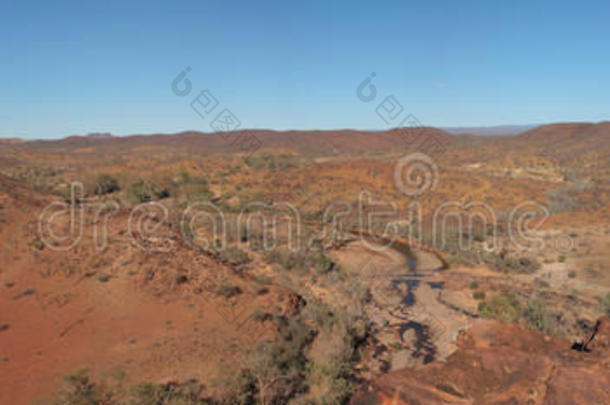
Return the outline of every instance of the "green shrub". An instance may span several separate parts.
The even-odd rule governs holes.
[[[549,200],[548,205],[549,210],[551,214],[561,213],[562,212],[571,211],[575,210],[581,206],[582,202],[577,198],[572,195],[576,190],[569,186],[568,186],[546,191],[547,196]]]
[[[536,290],[537,289],[541,289],[550,288],[550,283],[547,281],[543,279],[539,278],[535,277],[537,278],[534,278],[533,283],[532,283]]]
[[[220,259],[234,266],[246,264],[250,262],[251,260],[247,253],[240,249],[232,246],[225,249],[219,251],[219,255]]]
[[[237,286],[235,286],[228,284],[220,284],[215,290],[216,294],[220,295],[226,298],[230,298],[237,295],[241,294],[242,290]]]
[[[111,278],[111,276],[107,274],[103,273],[98,273],[97,276],[98,281],[103,283],[108,282]]]
[[[206,177],[192,177],[186,173],[182,173],[180,181],[176,184],[181,193],[185,196],[186,200],[190,202],[197,201],[209,201],[213,194],[209,187],[209,179]]]
[[[117,179],[110,176],[106,174],[101,174],[97,179],[94,186],[94,191],[93,191],[95,195],[102,195],[112,193],[120,190],[119,184]]]
[[[245,162],[247,166],[255,170],[263,169],[268,167],[271,159],[271,155],[266,154],[260,155],[256,154],[245,158]]]
[[[58,394],[47,402],[51,405],[211,405],[212,401],[202,398],[203,385],[195,381],[191,381],[184,383],[170,383],[164,384],[142,383],[132,387],[123,388],[119,385],[110,386],[97,384],[90,379],[85,369],[74,374],[63,377],[63,386]]]
[[[317,327],[317,335],[308,352],[309,363],[307,369],[306,383],[309,389],[309,394],[301,398],[300,404],[322,404],[326,405],[345,404],[356,387],[353,368],[358,356],[356,346],[368,335],[370,324],[357,310],[354,314],[351,308],[332,308],[318,301],[309,301],[305,311]],[[398,341],[391,345],[398,350],[404,348]]]
[[[305,388],[304,381],[307,368],[307,359],[304,353],[305,348],[310,344],[313,337],[312,331],[305,323],[298,319],[281,317],[276,317],[278,332],[276,341],[260,343],[253,348],[247,363],[246,373],[251,377],[252,384],[256,387],[256,396],[259,402],[247,402],[251,403],[284,404],[298,392],[304,392]]]
[[[471,283],[470,281],[469,288],[473,290],[478,288],[479,287],[479,283],[476,281],[472,281]]]
[[[558,258],[558,260],[560,263],[564,263],[566,261],[566,257],[565,255],[561,255]]]
[[[296,252],[292,252],[286,249],[280,248],[267,252],[264,256],[264,262],[271,264],[277,264],[286,270],[299,270],[305,272],[308,270],[308,262],[306,254],[300,251]]]
[[[323,254],[320,254],[313,257],[312,262],[313,260],[313,266],[317,273],[321,275],[327,274],[334,269],[336,269],[336,263]]]
[[[320,253],[292,252],[286,249],[276,249],[269,252],[264,256],[264,260],[270,264],[274,263],[278,264],[283,268],[287,270],[299,270],[303,272],[308,272],[311,267],[320,275],[325,275],[333,271],[337,271],[339,268],[337,264],[325,255]]]
[[[493,252],[485,255],[484,258],[485,263],[491,268],[504,273],[531,274],[540,268],[540,264],[534,259],[526,256],[518,257],[514,257],[505,251],[498,253]]]
[[[244,160],[247,166],[255,170],[267,169],[272,170],[285,170],[297,167],[297,162],[293,156],[286,154],[273,155],[268,153],[264,153],[262,154],[257,154],[249,156]]]
[[[209,400],[200,398],[203,387],[200,383],[194,382],[184,384],[171,383],[163,384],[143,383],[131,388],[129,404],[138,405],[201,405],[212,404]]]
[[[486,295],[485,292],[481,291],[476,291],[474,292],[473,293],[473,298],[477,300],[481,300],[485,299]]]
[[[152,182],[144,180],[137,180],[132,182],[127,189],[127,196],[129,199],[138,203],[142,203],[149,202],[154,200],[166,198],[170,196],[170,192],[168,188],[157,185]]]
[[[514,294],[506,292],[502,292],[491,299],[480,303],[478,308],[481,316],[485,318],[495,319],[507,322],[514,322],[518,320],[520,315],[520,304]]]
[[[600,278],[601,276],[601,272],[593,265],[587,265],[584,270],[587,276],[591,278]]]
[[[309,404],[332,405],[346,404],[356,387],[355,383],[346,370],[350,367],[349,364],[343,363],[339,360],[335,359],[331,359],[324,364],[315,364],[310,368],[307,378],[308,385],[317,393],[314,398],[303,398],[303,402],[297,402],[301,404]]]
[[[31,241],[30,241],[29,245],[37,250],[43,250],[45,246],[42,240],[41,240],[37,238]]]
[[[540,331],[546,334],[553,334],[555,330],[551,316],[548,312],[543,302],[537,298],[533,298],[528,301],[524,314],[526,322],[530,328]]]
[[[100,405],[112,402],[112,394],[105,391],[92,382],[88,375],[88,370],[82,370],[73,374],[62,377],[63,385],[57,398],[53,403],[58,405],[62,404],[79,405]]]

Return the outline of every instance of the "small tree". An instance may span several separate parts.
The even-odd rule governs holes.
[[[252,354],[250,361],[250,372],[254,379],[258,392],[260,404],[265,405],[272,402],[274,395],[270,392],[274,385],[284,378],[276,360],[274,347],[269,343],[263,343],[256,347]]]

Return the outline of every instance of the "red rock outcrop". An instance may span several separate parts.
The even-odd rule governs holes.
[[[369,388],[356,395],[352,401],[352,405],[483,404],[526,404],[531,405],[610,404],[610,320],[606,318],[600,320],[598,332],[589,346],[590,352],[571,350],[572,342],[524,329],[518,325],[482,320],[475,322],[472,328],[461,334],[458,340],[458,350],[443,363],[435,362],[418,368],[401,370],[382,376]]]

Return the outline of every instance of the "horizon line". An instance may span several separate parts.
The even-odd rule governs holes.
[[[31,138],[26,136],[14,135],[0,135],[0,139],[7,140],[19,140],[24,142],[61,140],[74,137],[105,137],[103,136],[115,137],[154,136],[154,135],[167,136],[178,135],[191,132],[195,132],[203,134],[212,134],[226,132],[253,131],[284,132],[338,132],[343,131],[366,132],[383,132],[407,127],[373,128],[363,129],[345,127],[341,128],[294,128],[284,129],[262,128],[238,128],[232,131],[205,131],[193,129],[188,129],[171,132],[127,133],[114,133],[106,131],[95,131],[82,134],[72,134],[54,137]],[[603,120],[599,121],[560,121],[544,123],[522,124],[474,125],[450,125],[444,126],[422,125],[421,128],[432,128],[446,131],[471,130],[489,130],[505,128],[523,128],[523,131],[504,134],[480,134],[464,132],[459,132],[449,133],[453,135],[495,136],[514,135],[539,127],[550,125],[573,124],[599,124],[609,122],[609,120]]]

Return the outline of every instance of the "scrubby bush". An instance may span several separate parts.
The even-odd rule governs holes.
[[[106,174],[101,174],[97,179],[94,185],[93,193],[96,195],[102,195],[112,193],[120,190],[119,184],[117,179]]]
[[[242,290],[237,286],[232,285],[228,284],[220,284],[215,290],[216,294],[220,295],[226,298],[230,298],[239,294],[241,294]]]
[[[485,299],[486,295],[485,292],[481,291],[476,291],[474,292],[473,293],[473,298],[477,300],[481,300]]]
[[[480,303],[478,307],[480,315],[485,318],[495,319],[507,322],[514,322],[519,319],[521,311],[519,301],[513,293],[503,292],[488,300]]]
[[[571,187],[560,187],[560,188],[549,190],[546,193],[549,200],[548,207],[549,205],[549,211],[553,214],[569,211],[573,211],[581,206],[581,202],[571,194],[575,189]]]
[[[268,252],[264,256],[264,262],[271,264],[276,264],[280,265],[283,269],[288,270],[293,270],[293,269],[305,271],[307,270],[307,256],[300,251],[296,252],[292,252],[287,249],[279,248]]]
[[[292,168],[297,167],[297,163],[295,159],[292,155],[284,154],[274,155],[267,153],[257,154],[249,156],[244,160],[247,166],[255,170],[267,169],[272,170],[286,170]]]
[[[502,251],[498,253],[492,252],[484,255],[484,260],[487,265],[493,269],[505,273],[529,274],[533,273],[540,268],[540,264],[534,259],[526,256],[516,257],[513,256],[506,251]]]
[[[550,283],[547,281],[543,279],[536,277],[533,281],[533,286],[537,289],[543,289],[548,288],[550,287]]]
[[[35,249],[38,250],[43,250],[45,246],[44,242],[41,239],[37,238],[29,242],[29,245]]]
[[[367,333],[366,322],[341,310],[335,311],[320,303],[311,303],[317,316],[311,317],[309,312],[293,317],[278,316],[258,310],[253,317],[262,322],[272,317],[278,331],[273,341],[266,341],[255,345],[243,359],[240,368],[224,368],[204,386],[196,381],[160,384],[146,382],[130,387],[123,387],[123,375],[112,384],[95,384],[84,371],[65,378],[66,386],[49,405],[177,405],[290,404],[299,405],[311,404],[334,405],[345,404],[358,384],[352,373],[356,342],[361,341]],[[214,398],[205,397],[209,392],[203,388],[211,388]]]
[[[255,170],[263,169],[268,167],[271,160],[272,156],[268,154],[264,154],[260,155],[256,154],[245,158],[245,162],[247,166]]]
[[[356,385],[356,381],[353,375],[353,366],[357,356],[356,346],[368,335],[370,324],[358,311],[353,312],[354,307],[346,308],[332,308],[318,301],[308,302],[306,312],[316,326],[318,333],[308,352],[308,358],[309,362],[306,377],[306,381],[310,393],[300,398],[299,404],[344,404],[352,393]]]
[[[143,383],[136,386],[131,389],[129,404],[137,405],[211,405],[212,401],[201,398],[201,394],[203,387],[200,383],[194,382],[189,382],[184,384],[171,383],[163,384]]]
[[[250,262],[251,260],[247,253],[240,249],[233,246],[228,247],[228,248],[220,250],[219,255],[220,259],[232,265],[236,266],[246,264]]]
[[[194,177],[185,172],[181,175],[180,179],[176,185],[180,193],[184,195],[185,199],[189,202],[202,201],[210,200],[213,194],[209,187],[209,179],[206,177]]]
[[[150,181],[144,180],[136,180],[130,184],[126,191],[128,199],[129,199],[138,203],[143,203],[165,198],[170,196],[169,188],[158,185]]]
[[[310,328],[304,323],[298,319],[281,317],[277,317],[278,335],[274,342],[263,342],[254,347],[247,362],[245,373],[250,379],[255,390],[253,395],[258,401],[252,403],[265,404],[287,403],[297,393],[305,390],[304,380],[307,369],[307,359],[303,351],[311,342],[313,334]]]
[[[51,404],[56,405],[70,404],[71,405],[100,405],[112,402],[112,394],[99,387],[89,378],[87,370],[82,370],[73,374],[62,377],[63,385],[56,399],[51,401]]]
[[[547,333],[549,333],[550,325],[549,316],[545,306],[541,300],[537,298],[533,298],[528,301],[527,306],[524,313],[526,321],[531,328]]]
[[[584,270],[586,275],[591,278],[599,278],[601,277],[601,273],[594,265],[590,264],[591,265],[587,265]]]
[[[336,359],[330,359],[323,364],[315,364],[311,366],[308,372],[307,380],[310,387],[315,387],[315,396],[317,397],[315,402],[304,398],[304,401],[299,403],[314,403],[322,405],[334,405],[345,404],[354,391],[356,384],[349,374],[349,363],[339,361]]]
[[[212,401],[202,397],[203,385],[195,381],[191,381],[182,384],[176,383],[159,384],[149,383],[142,383],[132,387],[124,388],[117,384],[110,386],[94,383],[85,369],[76,373],[62,378],[64,384],[57,396],[41,403],[52,405],[213,405]]]
[[[313,262],[313,266],[317,273],[321,275],[327,274],[331,271],[336,268],[336,263],[323,254],[319,254],[314,256],[311,260]]]
[[[267,252],[264,257],[265,262],[272,264],[279,264],[284,270],[298,270],[302,272],[308,272],[312,267],[318,275],[326,275],[331,272],[339,270],[339,266],[331,259],[322,253],[312,252],[301,252],[303,251],[294,252],[280,248]]]

